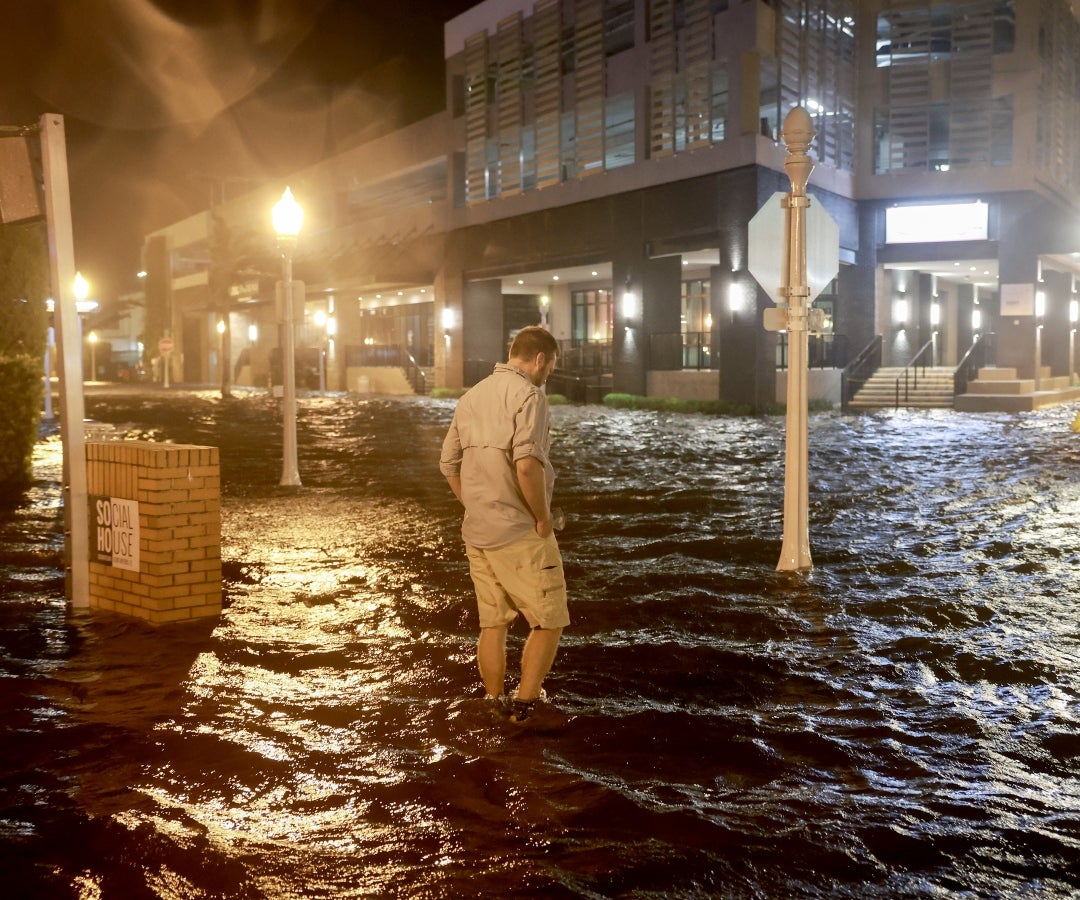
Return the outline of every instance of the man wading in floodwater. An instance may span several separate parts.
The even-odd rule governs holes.
[[[467,391],[458,404],[442,448],[440,469],[465,509],[462,531],[479,608],[478,668],[489,699],[498,700],[503,696],[506,665],[506,641],[509,624],[521,613],[531,629],[522,654],[520,684],[511,704],[511,721],[524,722],[543,693],[542,684],[554,660],[563,628],[569,623],[565,580],[550,507],[555,474],[549,460],[549,406],[542,388],[556,365],[557,343],[550,333],[539,326],[522,328],[511,345],[508,362],[496,365],[492,374]]]

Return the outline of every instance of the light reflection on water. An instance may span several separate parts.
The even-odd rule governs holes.
[[[127,433],[221,446],[224,484],[223,543],[228,607],[212,630],[155,629],[106,617],[65,615],[47,561],[22,578],[7,571],[0,605],[5,722],[2,853],[36,862],[25,884],[76,895],[290,897],[513,895],[608,896],[1068,896],[1080,888],[1080,666],[1076,518],[1080,503],[1079,453],[1068,408],[1012,417],[927,413],[813,417],[811,427],[811,535],[816,569],[807,577],[775,572],[782,518],[782,419],[710,419],[568,406],[554,409],[558,501],[570,516],[562,542],[574,614],[549,687],[554,702],[528,729],[510,727],[477,698],[472,599],[458,532],[459,509],[437,471],[438,448],[454,405],[440,400],[301,400],[301,490],[279,489],[280,441],[271,401],[181,394],[96,398],[93,415]],[[56,548],[56,441],[40,444],[43,481],[3,527],[14,545]]]

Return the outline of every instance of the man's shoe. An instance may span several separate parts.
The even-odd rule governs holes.
[[[511,722],[522,723],[526,721],[531,715],[538,700],[522,701],[514,699],[512,702],[511,712],[509,717]]]
[[[542,687],[540,693],[537,697],[527,701],[518,699],[516,693],[511,702],[510,722],[520,723],[526,721],[532,713],[537,703],[546,700],[546,692]]]

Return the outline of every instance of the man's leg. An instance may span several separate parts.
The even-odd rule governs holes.
[[[530,701],[539,697],[544,679],[550,670],[554,661],[563,629],[559,627],[550,629],[535,628],[531,630],[523,650],[521,664],[521,679],[516,698],[521,701]]]
[[[502,626],[481,628],[477,646],[477,658],[480,675],[486,691],[489,695],[497,697],[503,694],[506,668],[506,642],[508,626]]]

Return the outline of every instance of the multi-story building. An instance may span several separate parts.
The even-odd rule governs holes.
[[[1080,256],[1080,131],[1080,21],[1066,0],[967,0],[950,3],[746,0],[486,0],[445,25],[446,109],[297,173],[289,181],[308,214],[295,261],[308,298],[299,343],[315,361],[326,358],[326,387],[392,389],[385,370],[412,360],[430,385],[466,386],[491,369],[517,327],[542,320],[562,343],[562,377],[555,389],[586,398],[607,392],[711,398],[762,405],[776,399],[785,337],[762,329],[762,310],[772,302],[747,271],[748,221],[776,192],[788,190],[780,130],[787,111],[799,104],[811,114],[817,134],[809,193],[839,225],[839,274],[814,301],[825,313],[825,331],[812,339],[811,360],[824,371],[817,391],[837,396],[840,370],[869,348],[883,364],[905,365],[929,343],[936,362],[954,367],[977,342],[1022,377],[1072,374]],[[147,237],[148,300],[181,343],[184,381],[215,381],[216,320],[227,314],[238,377],[264,383],[277,339],[271,278],[232,279],[232,299],[209,297],[210,212]],[[214,210],[233,233],[258,232],[269,247],[269,209],[284,186],[276,183]]]

